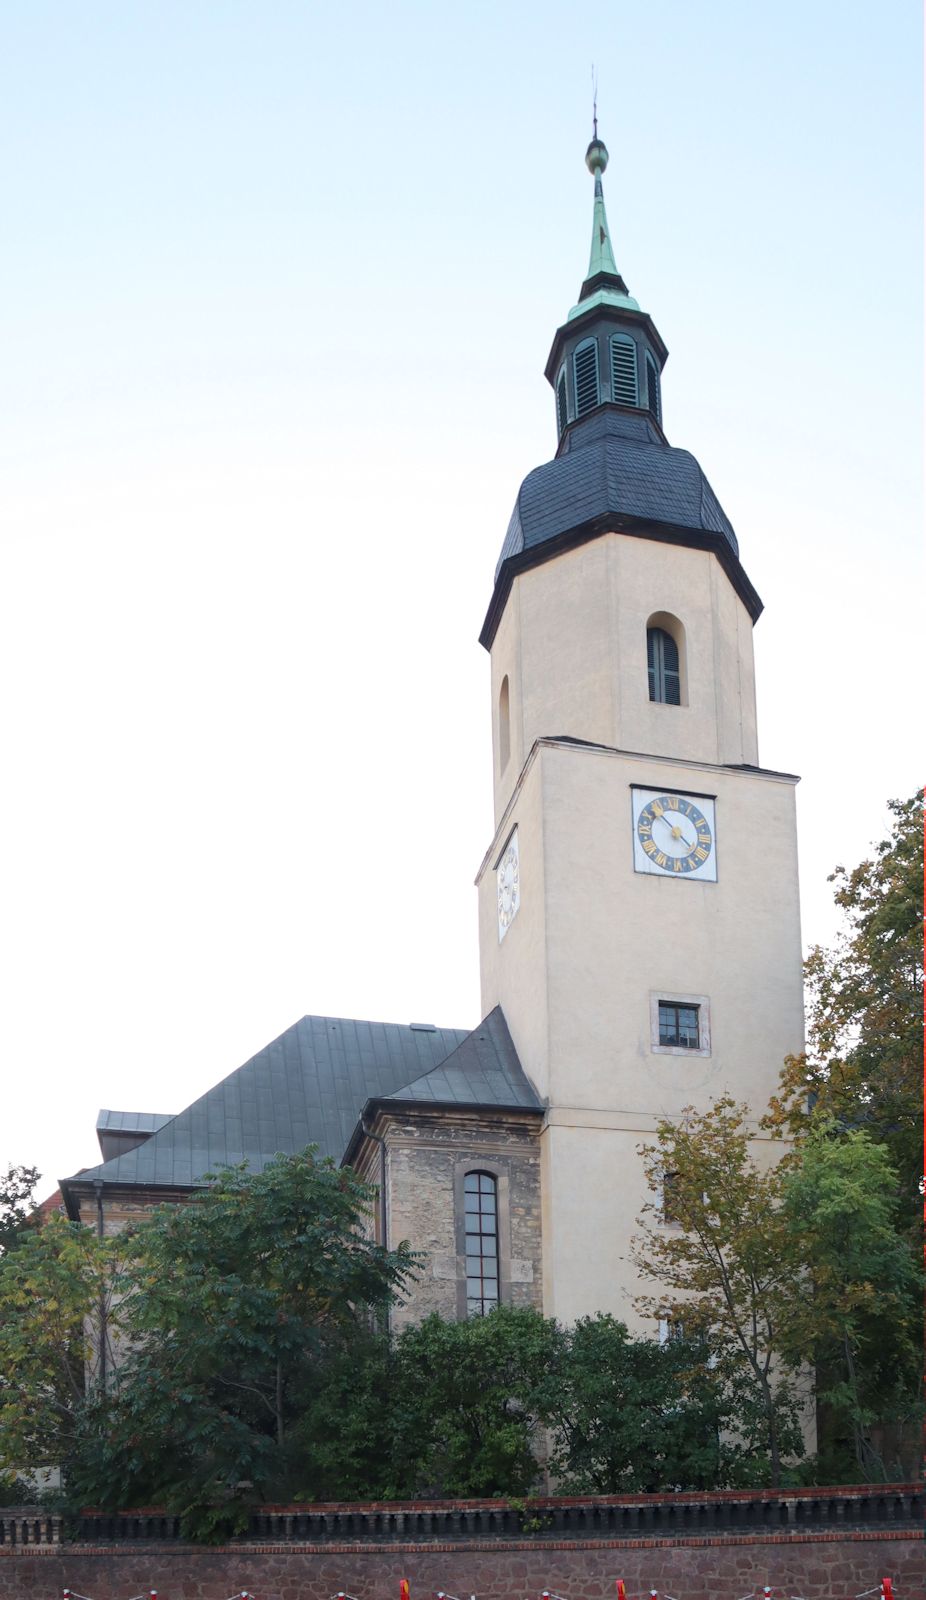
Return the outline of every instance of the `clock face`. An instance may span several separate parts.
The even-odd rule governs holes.
[[[694,797],[675,792],[633,789],[634,865],[636,871],[677,878],[698,878],[713,881],[717,880],[714,800],[704,797]]]
[[[503,940],[519,908],[520,902],[519,861],[518,833],[516,829],[510,837],[496,868],[498,923],[499,943]]]

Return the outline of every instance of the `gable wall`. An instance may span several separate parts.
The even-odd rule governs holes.
[[[498,1178],[500,1283],[502,1304],[542,1308],[542,1283],[539,1118],[516,1119],[499,1110],[489,1123],[458,1113],[429,1113],[383,1118],[381,1130],[386,1140],[386,1183],[388,1240],[392,1248],[404,1238],[424,1256],[419,1278],[405,1303],[393,1311],[392,1322],[396,1331],[435,1312],[450,1321],[465,1316],[465,1262],[462,1213],[462,1182],[465,1171],[489,1171]],[[376,1181],[373,1169],[364,1174]]]

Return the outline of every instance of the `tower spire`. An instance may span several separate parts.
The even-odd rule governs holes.
[[[602,176],[608,164],[609,156],[604,142],[597,137],[597,105],[593,115],[594,136],[586,151],[585,162],[594,179],[593,226],[588,270],[580,292],[580,301],[599,288],[610,285],[626,295],[627,289],[616,265],[607,218],[603,193]]]

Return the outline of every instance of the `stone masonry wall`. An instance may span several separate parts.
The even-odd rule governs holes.
[[[406,1238],[425,1258],[422,1273],[406,1304],[393,1313],[396,1330],[435,1311],[450,1321],[466,1315],[462,1183],[465,1172],[475,1170],[492,1173],[498,1184],[500,1293],[502,1304],[542,1308],[542,1282],[539,1117],[514,1117],[495,1111],[490,1124],[481,1122],[477,1113],[444,1112],[382,1117],[377,1128],[386,1138],[388,1227],[390,1244]]]
[[[892,1577],[896,1600],[922,1600],[926,1592],[926,1547],[922,1535],[870,1532],[609,1542],[422,1545],[184,1547],[175,1545],[109,1548],[79,1546],[0,1550],[0,1597],[4,1600],[59,1600],[65,1587],[90,1600],[127,1600],[155,1589],[160,1600],[225,1600],[246,1590],[256,1600],[327,1600],[342,1591],[361,1600],[399,1600],[399,1580],[409,1579],[412,1600],[432,1600],[439,1591],[486,1600],[535,1600],[547,1589],[569,1600],[613,1600],[616,1578],[623,1578],[630,1598],[657,1592],[681,1600],[741,1600],[771,1586],[774,1600],[849,1600],[878,1586],[883,1575]]]

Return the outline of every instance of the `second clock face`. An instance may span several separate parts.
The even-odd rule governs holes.
[[[519,908],[520,902],[519,853],[517,828],[515,829],[506,846],[496,869],[497,885],[498,933],[499,943],[503,940]]]
[[[717,875],[714,801],[706,797],[697,797],[669,791],[633,789],[634,865],[637,871],[678,878],[691,877],[716,881]]]

